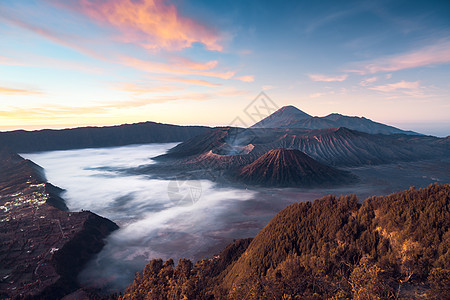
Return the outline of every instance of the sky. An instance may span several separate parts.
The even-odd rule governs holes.
[[[149,121],[175,124],[219,126],[232,124],[238,118],[243,125],[252,125],[253,121],[245,115],[246,109],[263,90],[277,107],[292,105],[312,115],[323,116],[333,113],[364,117],[401,128],[439,136],[450,136],[450,1],[324,1],[299,1],[133,0],[0,0],[0,130],[79,127],[89,125],[108,125]]]

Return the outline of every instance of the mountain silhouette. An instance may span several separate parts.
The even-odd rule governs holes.
[[[250,127],[251,128],[287,128],[322,129],[340,127],[344,127],[362,132],[373,134],[383,134],[387,135],[392,134],[400,134],[419,135],[421,134],[411,131],[405,131],[395,127],[376,122],[363,117],[347,116],[335,113],[330,114],[324,117],[313,117],[293,106],[284,106],[269,116]]]

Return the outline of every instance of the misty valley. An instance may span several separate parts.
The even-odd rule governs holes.
[[[281,210],[291,204],[301,201],[312,201],[329,194],[339,195],[356,194],[361,201],[370,196],[383,195],[407,189],[411,186],[424,187],[433,182],[443,183],[450,182],[450,159],[429,160],[411,163],[403,162],[373,166],[351,167],[345,169],[357,175],[358,181],[334,187],[306,188],[271,188],[202,179],[184,175],[187,171],[180,167],[180,177],[173,173],[164,180],[159,173],[134,174],[128,171],[138,168],[148,168],[159,163],[151,158],[165,154],[180,143],[134,145],[111,148],[98,148],[28,153],[21,156],[35,162],[44,168],[48,181],[64,189],[62,195],[70,211],[90,210],[115,222],[120,228],[107,237],[105,248],[84,266],[79,276],[80,284],[85,287],[98,288],[104,292],[111,293],[124,290],[132,281],[136,273],[142,270],[150,260],[157,258],[178,260],[184,258],[196,261],[216,255],[234,240],[253,237]],[[199,195],[192,195],[191,188],[199,191]]]

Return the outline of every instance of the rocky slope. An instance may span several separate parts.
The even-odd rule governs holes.
[[[180,260],[175,268],[173,261],[152,260],[127,289],[120,299],[319,299],[448,299],[450,294],[450,233],[450,185],[433,184],[426,188],[417,190],[413,188],[402,192],[380,197],[370,197],[361,204],[354,195],[336,197],[330,195],[312,202],[301,202],[290,205],[281,211],[251,240],[236,241],[215,257],[194,263],[185,259]]]
[[[409,134],[418,135],[420,134],[410,131],[405,131],[391,126],[376,122],[363,117],[351,117],[335,113],[322,117],[313,117],[300,110],[293,106],[285,106],[259,122],[253,125],[251,128],[291,128],[322,129],[340,127],[344,127],[362,132],[373,134]]]
[[[33,299],[58,299],[78,288],[77,276],[83,266],[93,255],[101,250],[104,244],[103,240],[109,233],[118,228],[116,224],[89,211],[75,212],[68,212],[63,200],[59,195],[61,190],[47,182],[41,168],[35,164],[12,152],[1,150],[0,155],[0,298],[10,298],[27,297]]]
[[[144,123],[127,124],[116,126],[94,127],[83,127],[70,129],[56,130],[49,130],[27,131],[21,130],[6,132],[0,132],[0,145],[6,145],[11,149],[19,153],[36,152],[41,151],[74,149],[87,148],[119,146],[133,144],[155,143],[178,142],[184,141],[199,134],[203,133],[209,129],[208,127],[198,126],[181,126],[157,123],[153,122],[142,122]]]
[[[266,186],[278,186],[309,187],[348,183],[352,181],[352,176],[346,172],[324,165],[298,150],[286,149],[272,149],[252,163],[241,168],[237,173],[236,177],[239,181],[252,184],[256,184]]]
[[[444,157],[450,155],[450,145],[447,140],[429,136],[406,135],[402,134],[396,135],[373,135],[340,127],[336,128],[311,130],[305,129],[250,129],[220,128],[214,129],[178,145],[167,153],[158,159],[167,161],[172,160],[179,168],[186,164],[191,168],[236,169],[252,162],[269,150],[279,148],[296,149],[310,156],[322,164],[345,167],[353,166],[374,165],[404,161],[410,161]]]

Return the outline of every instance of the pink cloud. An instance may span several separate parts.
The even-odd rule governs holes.
[[[366,86],[369,85],[369,84],[377,81],[379,79],[376,77],[369,77],[371,78],[367,78],[360,82],[361,87],[362,86]]]
[[[213,87],[220,86],[221,84],[214,83],[204,80],[187,78],[169,77],[165,77],[156,79],[163,81],[175,82],[179,82],[189,84],[200,85],[204,86]]]
[[[235,79],[245,82],[253,82],[254,80],[254,75],[244,75],[246,76],[235,77]]]
[[[405,90],[416,90],[420,88],[420,82],[418,81],[412,82],[404,81],[400,81],[400,82],[384,85],[382,85],[374,87],[368,88],[370,89],[385,92],[390,92],[402,89]]]
[[[215,31],[208,27],[199,23],[192,19],[182,16],[174,5],[167,4],[162,0],[143,0],[139,1],[123,0],[106,0],[102,1],[82,0],[80,4],[82,12],[100,23],[110,25],[117,29],[121,32],[121,39],[125,42],[129,42],[138,44],[147,49],[154,49],[179,50],[190,47],[197,42],[204,44],[208,50],[218,51],[222,51],[223,49],[219,42],[219,36]]]
[[[356,68],[346,71],[357,73],[362,75],[367,74],[372,74],[380,72],[392,72],[401,70],[427,66],[432,65],[446,64],[450,63],[450,41],[441,41],[435,44],[425,47],[418,50],[407,53],[381,58],[372,61],[360,63]]]
[[[199,62],[194,61],[184,57],[171,57],[169,60],[172,65],[180,67],[183,67],[196,70],[209,70],[214,68],[218,65],[218,61],[217,60],[209,61],[205,63]]]
[[[318,74],[308,74],[309,78],[313,81],[328,82],[341,82],[346,80],[348,76],[347,74],[340,75],[336,76],[330,76]]]
[[[223,72],[207,70],[196,70],[186,69],[184,66],[177,64],[174,65],[165,63],[148,61],[143,60],[132,57],[127,56],[123,56],[119,59],[119,63],[129,67],[135,68],[135,69],[150,73],[170,73],[174,74],[195,75],[214,77],[224,79],[229,79],[234,76],[235,72],[231,71]]]

